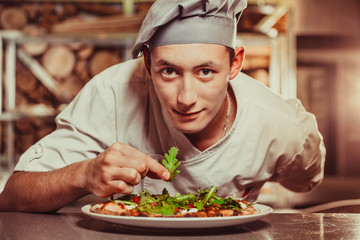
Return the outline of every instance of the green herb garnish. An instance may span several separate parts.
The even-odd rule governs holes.
[[[220,198],[216,196],[215,193],[218,187],[212,186],[210,190],[204,190],[199,193],[203,195],[204,195],[202,201],[196,203],[195,206],[196,206],[198,210],[200,210],[204,207],[205,207],[208,202],[210,202],[210,199],[216,199]],[[212,202],[215,200],[211,201]]]
[[[216,195],[217,187],[213,186],[209,189],[198,189],[197,193],[190,193],[182,195],[180,193],[176,193],[171,197],[169,193],[164,187],[162,194],[151,194],[146,191],[143,191],[140,196],[138,196],[133,194],[129,195],[125,195],[117,199],[110,198],[114,202],[120,201],[126,205],[138,206],[134,209],[140,213],[155,214],[160,214],[163,216],[173,216],[180,211],[196,208],[200,211],[201,210],[205,210],[209,207],[217,209],[221,208],[224,209],[231,209],[241,211],[243,210],[239,201],[230,197],[222,198]],[[247,205],[251,205],[251,203],[244,203]]]
[[[179,166],[181,162],[178,162],[177,158],[176,160],[176,156],[178,152],[178,148],[174,147],[171,147],[170,151],[169,149],[169,154],[165,153],[165,159],[162,159],[162,163],[169,172],[170,173],[170,177],[169,180],[166,181],[171,182],[180,171],[178,170],[176,170]]]

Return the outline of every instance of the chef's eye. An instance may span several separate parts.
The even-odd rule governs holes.
[[[201,69],[199,74],[200,74],[201,77],[208,77],[212,76],[213,72],[212,70],[208,69],[204,68],[206,69]]]
[[[175,69],[170,67],[166,67],[168,68],[164,68],[162,71],[162,74],[166,77],[173,77],[177,75],[175,74],[177,74]]]

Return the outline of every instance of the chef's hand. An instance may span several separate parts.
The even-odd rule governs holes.
[[[100,197],[107,197],[117,193],[129,194],[134,190],[134,186],[140,183],[141,179],[148,175],[154,178],[160,178],[164,180],[169,180],[170,174],[165,167],[149,156],[128,145],[120,143],[115,143],[95,158],[88,161],[87,167],[86,186],[88,191]]]

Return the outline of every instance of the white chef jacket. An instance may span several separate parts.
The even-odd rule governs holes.
[[[285,100],[257,81],[242,73],[230,82],[237,100],[237,111],[235,120],[228,134],[215,144],[204,151],[195,148],[182,132],[177,131],[162,110],[150,78],[147,74],[142,59],[140,58],[112,66],[93,78],[80,92],[72,102],[56,117],[57,129],[28,149],[20,158],[15,171],[48,171],[61,168],[72,163],[95,157],[115,142],[125,143],[161,161],[164,153],[174,146],[179,148],[178,159],[182,162],[178,169],[181,171],[171,183],[146,177],[135,188],[134,194],[145,190],[151,193],[161,193],[164,187],[172,194],[176,192],[184,194],[197,191],[198,188],[217,186],[219,196],[234,195],[240,197],[249,192],[247,199],[252,200],[256,199],[263,184],[267,181],[277,181],[288,189],[295,191],[308,191],[322,181],[325,152],[323,142],[313,115],[305,111],[299,100]]]

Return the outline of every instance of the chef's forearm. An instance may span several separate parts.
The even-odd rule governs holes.
[[[53,212],[89,193],[84,187],[84,180],[86,172],[86,161],[84,162],[76,163],[60,169],[48,172],[18,172],[13,174],[9,179],[4,190],[0,195],[0,211],[12,211],[35,212]]]

